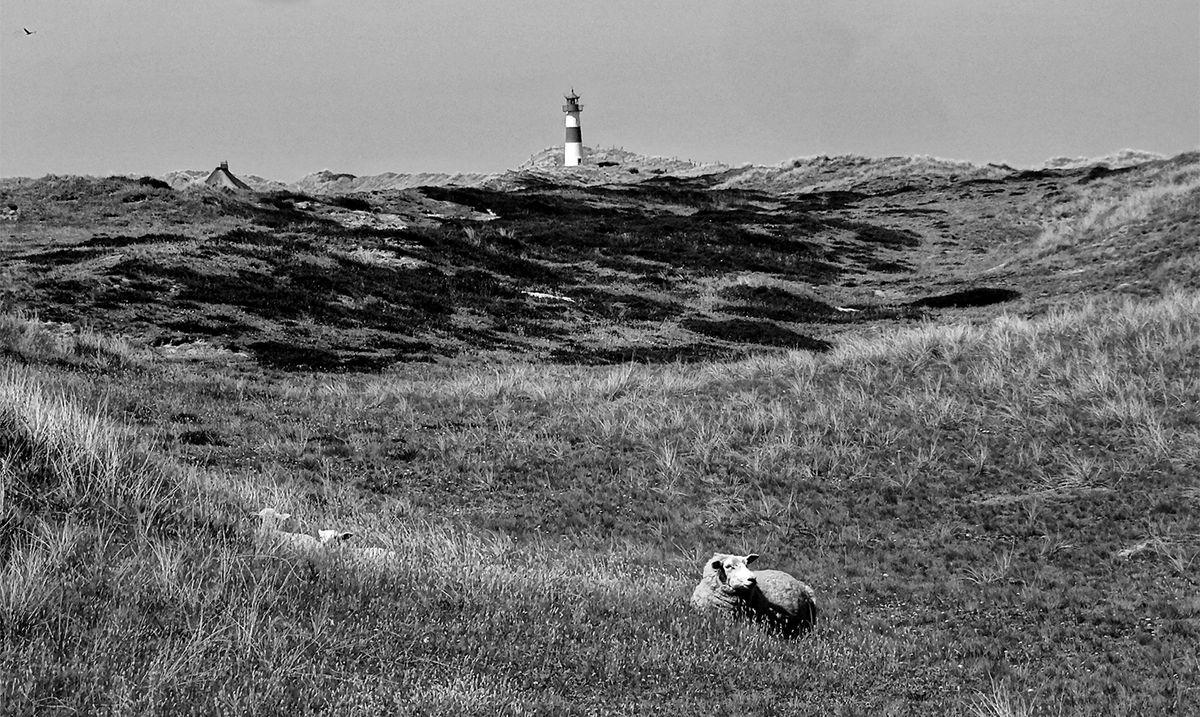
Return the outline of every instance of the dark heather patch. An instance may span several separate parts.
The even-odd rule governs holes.
[[[779,347],[824,351],[831,348],[831,344],[826,341],[809,337],[769,321],[755,321],[743,319],[714,320],[710,319],[692,318],[681,323],[682,328],[710,337],[736,343],[745,343]]]
[[[911,306],[931,308],[961,308],[985,306],[1015,299],[1021,296],[1020,292],[1009,289],[984,287],[928,297],[911,302]]]
[[[179,442],[187,445],[204,446],[210,445],[219,446],[224,446],[228,444],[218,433],[205,429],[183,431],[179,435]]]
[[[814,322],[827,321],[833,318],[837,312],[832,306],[810,297],[799,295],[781,287],[769,286],[751,286],[739,285],[722,289],[718,294],[725,300],[741,302],[725,309],[730,313],[740,316],[794,322]]]
[[[551,352],[551,359],[557,363],[591,365],[613,365],[629,363],[646,364],[681,363],[694,363],[717,360],[733,360],[744,354],[741,351],[714,344],[702,343],[690,343],[670,346],[632,346],[597,348],[576,345],[560,347]]]

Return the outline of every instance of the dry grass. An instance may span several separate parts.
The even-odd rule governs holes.
[[[0,314],[0,352],[26,362],[58,362],[66,365],[118,369],[133,368],[142,361],[145,351],[134,346],[127,339],[101,332],[86,324],[79,326],[42,322],[36,316],[19,311]]]
[[[1194,206],[1200,187],[1200,171],[1194,166],[1165,176],[1152,186],[1142,188],[1104,185],[1090,185],[1079,189],[1073,199],[1055,205],[1048,219],[1048,225],[1033,245],[1036,255],[1043,256],[1076,247],[1087,240],[1108,239],[1113,235],[1125,236],[1130,227],[1184,203]]]
[[[970,704],[971,714],[977,717],[1032,717],[1036,714],[1033,708],[1023,699],[1018,695],[1013,694],[1001,684],[993,683],[989,692],[980,694],[976,701]]]
[[[1055,196],[1028,210],[1041,216],[1042,229],[1035,239],[1004,253],[1005,257],[988,271],[1010,270],[1053,279],[1052,286],[1084,287],[1104,293],[1119,290],[1151,296],[1175,286],[1195,286],[1200,273],[1195,257],[1198,245],[1196,205],[1200,200],[1200,172],[1193,153],[1139,171],[1132,180],[1119,176],[1066,187],[1065,196]]]
[[[155,512],[172,497],[171,491],[151,463],[141,456],[135,439],[94,412],[85,410],[68,398],[44,390],[38,378],[30,371],[7,367],[0,371],[0,435],[3,439],[5,471],[2,491],[6,505],[37,513],[45,509],[67,512],[79,510],[119,513],[134,511]]]

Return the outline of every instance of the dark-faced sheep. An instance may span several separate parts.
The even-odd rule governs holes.
[[[794,637],[807,631],[815,624],[818,610],[812,588],[785,572],[774,570],[751,570],[748,566],[759,558],[757,554],[741,556],[716,553],[705,563],[703,576],[693,592],[691,600],[692,606],[698,610],[715,610],[727,612],[763,623],[787,637]]]

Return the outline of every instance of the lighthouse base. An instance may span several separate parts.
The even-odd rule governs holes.
[[[566,143],[564,150],[564,166],[577,166],[582,164],[582,145],[578,143]]]

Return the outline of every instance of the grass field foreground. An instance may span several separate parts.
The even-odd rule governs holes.
[[[114,358],[98,369],[74,358],[87,349],[37,338],[28,318],[12,318],[0,388],[2,519],[0,590],[0,702],[16,714],[138,713],[689,714],[1183,714],[1200,711],[1200,607],[1195,576],[1200,543],[1200,295],[1180,290],[1152,300],[1095,301],[1030,319],[1006,315],[977,325],[931,324],[842,338],[827,354],[777,353],[730,363],[592,368],[536,365],[407,366],[383,375],[269,374],[242,366],[169,361],[114,339]],[[815,586],[824,611],[816,633],[784,642],[751,627],[694,616],[685,604],[702,560],[716,549],[761,553],[764,566],[788,569]],[[330,560],[309,564],[255,548],[245,513],[269,504],[294,512],[308,528],[341,526],[402,555],[403,570],[376,574]]]

